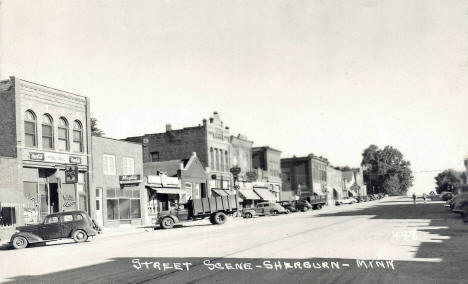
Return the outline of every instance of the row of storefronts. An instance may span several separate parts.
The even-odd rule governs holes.
[[[168,123],[165,132],[127,138],[123,140],[92,136],[91,131],[89,98],[12,77],[0,83],[0,132],[0,226],[11,226],[39,222],[46,214],[70,210],[85,210],[100,224],[107,227],[122,226],[136,226],[153,223],[159,212],[173,208],[178,203],[184,203],[191,199],[238,194],[241,207],[252,207],[258,202],[296,199],[309,194],[327,194],[335,199],[345,193],[341,188],[335,197],[334,190],[341,186],[353,189],[361,181],[355,172],[333,174],[326,159],[312,155],[304,158],[281,159],[281,151],[267,146],[253,148],[253,142],[244,135],[231,136],[229,127],[224,124],[217,112],[197,126],[174,130]]]

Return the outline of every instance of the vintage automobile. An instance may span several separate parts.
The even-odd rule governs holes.
[[[297,212],[298,210],[299,209],[295,206],[294,202],[290,201],[280,201],[278,204],[282,206],[289,212]]]
[[[335,205],[350,204],[357,203],[357,200],[355,198],[351,197],[346,197],[348,198],[340,199],[335,201]]]
[[[43,243],[54,240],[66,238],[71,238],[76,242],[85,242],[90,236],[94,236],[100,233],[101,229],[89,216],[85,211],[67,211],[65,212],[55,213],[48,215],[44,218],[43,222],[35,225],[20,226],[16,228],[16,232],[11,237],[10,242],[13,247],[17,249],[24,248],[33,243]]]
[[[449,202],[450,207],[452,211],[452,212],[457,213],[464,214],[465,210],[464,210],[462,205],[467,202],[468,202],[468,193],[462,193],[453,197]]]
[[[255,216],[275,215],[282,214],[288,214],[288,212],[285,208],[278,204],[273,202],[262,202],[257,204],[254,208],[244,208],[242,211],[242,216],[245,218],[251,218]]]
[[[300,200],[296,200],[294,204],[297,209],[304,212],[314,208],[314,206],[309,202],[306,200],[302,199]],[[317,209],[321,209],[317,207],[322,205],[316,204]]]
[[[442,192],[440,195],[440,196],[443,202],[444,201],[448,201],[454,197],[455,195],[451,192]]]

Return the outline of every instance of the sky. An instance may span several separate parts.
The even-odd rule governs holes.
[[[355,167],[360,165],[363,150],[372,143],[380,147],[388,145],[398,148],[411,163],[415,178],[414,190],[418,193],[434,190],[434,176],[441,170],[448,168],[463,170],[463,160],[468,154],[468,1],[446,0],[397,1],[363,0],[358,1],[274,0],[194,0],[32,1],[1,0],[0,13],[0,78],[5,79],[13,75],[34,82],[90,97],[92,116],[98,119],[99,126],[109,137],[120,138],[164,131],[166,123],[171,123],[174,129],[197,125],[217,110],[233,135],[244,134],[258,146],[268,145],[283,151],[282,157],[298,156],[312,153],[326,157],[334,165]]]

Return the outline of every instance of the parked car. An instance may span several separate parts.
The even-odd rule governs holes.
[[[453,198],[454,196],[455,195],[451,192],[442,192],[440,195],[442,200],[445,201],[447,201]]]
[[[302,199],[294,202],[295,207],[299,210],[304,212],[309,210],[312,209],[313,209],[313,205],[308,201],[304,199]]]
[[[287,201],[280,201],[278,204],[284,207],[287,211],[291,212],[295,212],[299,211],[296,207],[294,203],[295,202]]]
[[[228,195],[230,196],[214,197],[189,200],[185,205],[181,204],[176,208],[166,211],[162,211],[156,223],[160,225],[161,228],[166,229],[170,229],[181,223],[209,218],[209,220],[212,224],[223,225],[227,220],[227,216],[238,212],[238,200],[237,195]]]
[[[357,200],[355,198],[351,197],[346,197],[348,198],[339,199],[335,201],[335,205],[350,204],[357,203]]]
[[[278,204],[273,202],[262,202],[257,204],[254,208],[246,208],[242,210],[242,216],[245,218],[251,218],[255,216],[275,215],[282,214],[288,214],[288,212],[285,208]]]
[[[465,210],[461,207],[464,207],[462,206],[464,202],[468,202],[468,193],[463,193],[457,195],[450,200],[450,207],[452,211],[452,212],[457,213],[464,214]]]
[[[100,233],[101,229],[89,216],[85,211],[65,211],[67,212],[54,213],[46,216],[41,224],[22,226],[17,227],[15,232],[11,238],[10,243],[14,248],[19,249],[26,248],[29,244],[36,243],[43,243],[54,240],[67,238],[71,238],[78,243],[86,241],[90,236],[94,236]]]

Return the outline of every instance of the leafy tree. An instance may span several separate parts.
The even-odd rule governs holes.
[[[97,123],[97,119],[92,117],[90,118],[91,122],[91,132],[92,136],[96,136],[101,137],[106,134],[102,131],[102,130],[98,128]]]
[[[439,194],[442,192],[447,191],[454,192],[461,181],[461,174],[451,169],[447,169],[440,173],[435,177],[436,183],[436,190]]]
[[[405,194],[413,184],[414,178],[410,166],[411,165],[409,161],[404,160],[403,155],[399,150],[391,146],[385,146],[384,149],[380,149],[375,145],[371,145],[364,150],[362,155],[363,157],[361,164],[364,170],[363,173],[365,182],[368,187],[368,191],[372,193],[383,192],[381,193],[396,194]]]

